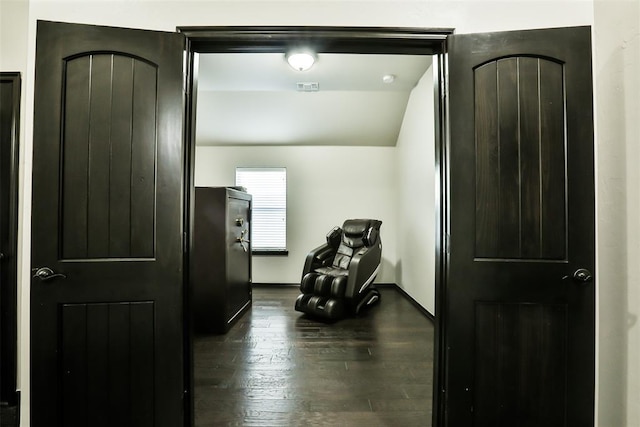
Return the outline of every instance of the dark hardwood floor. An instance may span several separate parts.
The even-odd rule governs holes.
[[[294,301],[299,292],[297,287],[290,286],[254,287],[252,309],[225,335],[196,336],[194,344],[194,371],[196,427],[224,426],[430,426],[433,366],[433,324],[393,287],[382,287],[382,302],[360,317],[325,324],[293,310]]]
[[[17,427],[19,423],[18,424],[17,406],[7,406],[3,404],[0,407],[0,427]]]

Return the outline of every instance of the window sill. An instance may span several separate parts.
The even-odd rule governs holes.
[[[281,250],[254,250],[252,251],[252,255],[261,256],[288,256],[288,250],[284,249],[279,249]]]

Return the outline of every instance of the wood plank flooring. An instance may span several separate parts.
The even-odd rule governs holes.
[[[430,426],[433,366],[433,324],[393,287],[382,287],[382,302],[360,317],[325,324],[293,310],[295,298],[300,293],[296,286],[260,286],[254,288],[252,309],[225,335],[196,336],[194,342],[194,379],[196,427],[230,426]]]
[[[0,407],[0,427],[18,427],[18,421],[17,406],[7,406],[3,404]]]

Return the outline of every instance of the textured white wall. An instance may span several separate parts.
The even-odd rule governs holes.
[[[25,72],[27,61],[27,38],[28,16],[29,4],[27,0],[2,0],[0,11],[0,71],[6,72],[13,71]]]
[[[410,97],[397,143],[398,197],[397,207],[398,251],[397,284],[432,314],[435,314],[435,285],[434,281],[435,255],[435,170],[434,98],[433,71],[431,66],[413,90]]]
[[[600,426],[640,426],[640,278],[640,175],[637,165],[640,158],[640,3],[635,0],[596,0],[594,4],[594,28],[596,100],[596,129],[598,165],[597,181],[598,213],[598,265],[597,282],[599,286],[599,394],[598,417]]]
[[[252,167],[287,167],[287,238],[288,256],[253,256],[253,281],[257,283],[299,283],[305,258],[309,251],[325,242],[326,233],[336,225],[341,226],[346,218],[374,218],[382,221],[383,260],[377,283],[396,283],[395,270],[397,260],[395,218],[395,200],[396,180],[395,147],[296,146],[248,147],[196,147],[195,181],[197,186],[223,186],[234,185],[235,166]]]
[[[429,27],[450,27],[461,33],[582,25],[591,25],[593,21],[593,0],[511,0],[449,0],[379,0],[363,1],[359,0],[249,1],[187,1],[171,0],[121,1],[90,0],[78,1],[36,0],[29,1],[27,23],[21,14],[25,6],[14,7],[14,0],[0,0],[0,34],[3,40],[9,38],[17,43],[17,49],[0,50],[0,65],[13,64],[20,68],[5,71],[23,71],[25,78],[23,89],[25,104],[22,117],[24,123],[21,154],[20,227],[21,244],[19,265],[21,270],[20,291],[20,337],[21,365],[19,380],[23,392],[22,426],[29,426],[29,382],[28,359],[29,344],[30,252],[30,235],[29,228],[31,188],[31,160],[33,125],[33,99],[36,19],[172,31],[178,26],[201,25],[325,25],[348,26]],[[618,386],[612,382],[601,386],[598,394],[603,402]],[[615,300],[611,305],[605,305],[600,309],[603,317],[622,308]],[[600,223],[613,223],[619,219],[602,210],[599,203]],[[596,106],[604,117],[609,117],[609,105]],[[640,241],[640,231],[635,230],[635,235],[629,237],[628,241]],[[608,283],[608,276],[603,276],[599,262],[600,283]],[[616,426],[601,417],[601,426]],[[610,0],[603,0],[600,9],[605,9]],[[629,385],[637,388],[640,380],[636,379]],[[613,351],[626,351],[626,347],[617,346]],[[609,70],[604,70],[601,78],[608,77]],[[28,0],[17,0],[23,4]]]

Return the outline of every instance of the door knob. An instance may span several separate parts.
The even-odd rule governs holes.
[[[586,269],[582,268],[580,268],[575,271],[572,276],[573,279],[578,282],[582,282],[584,283],[588,282],[592,280],[592,275],[590,271]]]
[[[32,269],[33,274],[34,272],[33,278],[37,278],[43,281],[48,281],[57,278],[61,278],[65,279],[67,276],[61,273],[56,273],[48,267],[41,267]]]

